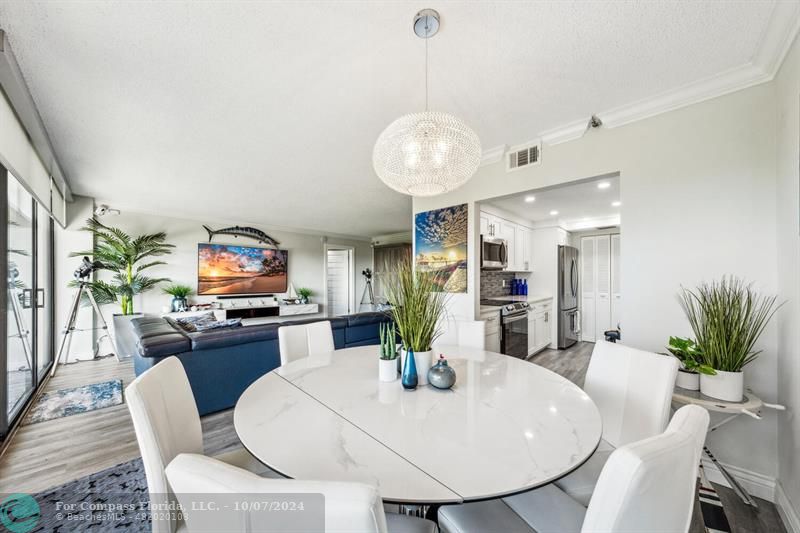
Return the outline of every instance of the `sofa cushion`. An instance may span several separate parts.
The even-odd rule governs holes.
[[[130,320],[130,324],[132,328],[135,332],[139,332],[143,327],[154,324],[162,324],[165,322],[165,318],[154,316],[142,316]]]
[[[277,339],[280,324],[264,324],[228,329],[221,329],[187,334],[191,341],[192,350],[205,350],[269,340]]]
[[[344,329],[347,325],[347,320],[343,317],[333,317],[331,318],[313,318],[283,321],[278,324],[281,326],[286,326],[308,324],[323,321],[327,321],[331,323],[331,330]]]
[[[144,357],[158,357],[190,351],[191,347],[191,341],[183,334],[173,330],[172,334],[162,334],[139,338],[137,345],[137,349],[139,354]]]
[[[152,323],[139,325],[135,333],[138,338],[147,338],[167,334],[182,333],[180,329],[175,327],[175,325],[171,324],[165,320],[162,319],[160,323]]]
[[[347,327],[345,330],[345,347],[351,347],[372,344],[378,344],[379,334],[379,327],[381,323],[389,322],[390,318],[387,314],[380,312],[368,312],[352,315],[348,315],[341,317],[347,321]]]

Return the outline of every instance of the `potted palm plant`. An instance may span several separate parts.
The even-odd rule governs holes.
[[[683,338],[671,336],[668,343],[667,350],[680,362],[680,366],[676,381],[676,386],[689,390],[700,390],[700,374],[706,374],[715,375],[714,369],[702,362],[702,355],[698,346],[694,340],[687,338]]]
[[[194,292],[193,288],[187,285],[177,284],[172,284],[162,289],[163,293],[173,296],[171,303],[171,312],[185,311],[188,307],[188,302],[187,297],[193,294]]]
[[[97,279],[90,282],[89,287],[98,304],[119,304],[121,313],[113,314],[114,339],[118,355],[129,356],[133,354],[134,347],[133,336],[130,330],[130,319],[141,314],[134,313],[134,296],[151,289],[161,282],[169,281],[168,278],[156,278],[145,276],[144,271],[166,262],[150,259],[170,254],[175,245],[166,243],[166,232],[160,232],[132,237],[118,228],[106,226],[94,218],[89,218],[82,229],[94,235],[94,249],[75,252],[70,256],[93,256],[93,260],[103,265],[97,270],[104,270],[111,273],[111,279]]]
[[[446,310],[447,294],[439,291],[441,286],[439,275],[433,272],[413,269],[410,260],[403,260],[394,271],[387,273],[385,287],[386,294],[391,306],[391,315],[402,343],[401,356],[401,371],[405,382],[406,367],[409,362],[409,358],[413,356],[417,377],[417,384],[427,384],[427,373],[432,365],[432,344],[441,334],[440,324]]]
[[[702,284],[694,290],[682,289],[680,301],[693,330],[702,363],[714,370],[714,374],[702,373],[700,377],[700,388],[704,395],[723,400],[737,402],[743,399],[743,368],[757,358],[761,351],[755,349],[755,344],[769,321],[780,306],[776,304],[776,296],[762,296],[756,293],[752,286],[735,277],[723,277],[721,281]]]

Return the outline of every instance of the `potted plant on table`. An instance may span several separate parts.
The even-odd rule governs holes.
[[[154,288],[157,284],[170,280],[166,278],[152,278],[144,275],[144,271],[155,266],[167,264],[163,261],[147,259],[171,254],[174,245],[166,243],[166,232],[160,232],[132,237],[118,228],[106,226],[94,218],[89,218],[82,230],[93,234],[94,244],[92,249],[71,253],[70,257],[92,256],[94,261],[100,263],[98,270],[105,270],[112,274],[110,280],[98,279],[89,282],[89,287],[98,305],[120,303],[121,313],[113,315],[114,341],[117,354],[121,356],[129,356],[133,354],[134,346],[133,335],[130,329],[130,319],[142,314],[134,312],[134,296]]]
[[[704,374],[715,375],[714,369],[702,362],[702,355],[698,346],[693,339],[670,336],[667,349],[673,356],[679,360],[680,366],[676,381],[676,386],[689,390],[700,390],[700,374]]]
[[[302,304],[308,304],[313,293],[311,289],[303,287],[304,288],[298,288],[296,292],[300,299]]]
[[[389,272],[386,278],[385,289],[391,308],[391,315],[402,343],[401,356],[403,386],[412,389],[419,384],[427,384],[427,373],[432,365],[432,344],[441,334],[440,324],[446,310],[447,294],[439,291],[442,284],[438,273],[417,269],[413,270],[410,260],[403,260],[395,271]],[[412,368],[416,370],[416,380],[411,380]]]
[[[379,351],[379,380],[382,382],[391,382],[397,380],[397,366],[396,362],[397,356],[397,348],[395,340],[395,327],[393,323],[381,323],[379,327],[380,340]]]
[[[723,277],[721,281],[702,284],[694,290],[682,289],[680,300],[694,333],[702,364],[714,370],[714,374],[702,373],[700,377],[700,388],[704,395],[723,400],[737,402],[743,399],[743,368],[758,357],[762,350],[755,350],[755,345],[770,319],[782,304],[776,306],[776,296],[762,296],[756,293],[752,286],[735,277]]]
[[[195,293],[194,292],[193,288],[187,285],[177,284],[172,284],[162,289],[163,293],[173,296],[171,303],[171,311],[174,312],[185,311],[188,307],[188,302],[187,297]]]

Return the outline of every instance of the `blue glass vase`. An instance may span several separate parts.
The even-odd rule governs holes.
[[[412,390],[417,388],[418,384],[418,379],[416,365],[413,350],[408,349],[406,352],[406,357],[401,380],[402,385],[405,389]]]

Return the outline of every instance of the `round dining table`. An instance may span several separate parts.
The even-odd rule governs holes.
[[[234,410],[234,427],[245,448],[265,465],[288,478],[316,480],[357,481],[377,486],[385,502],[424,505],[465,502],[510,495],[548,484],[577,468],[593,454],[600,441],[602,428],[599,410],[584,391],[564,378],[534,363],[489,351],[453,346],[440,346],[434,354],[443,354],[456,372],[456,384],[447,391],[428,385],[405,391],[400,381],[379,382],[377,346],[362,346],[309,356],[285,365],[259,378],[243,393]]]

